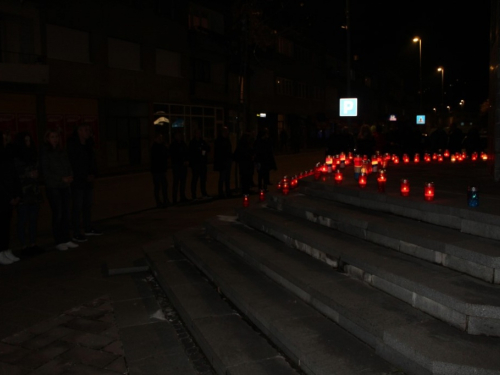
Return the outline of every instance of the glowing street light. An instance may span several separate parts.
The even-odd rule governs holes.
[[[441,83],[442,99],[441,104],[443,107],[444,103],[444,68],[442,67],[440,67],[436,70],[439,72],[441,72]]]
[[[413,38],[413,42],[415,43],[418,42],[419,44],[419,86],[420,106],[420,111],[422,111],[422,41],[420,37],[417,36]]]

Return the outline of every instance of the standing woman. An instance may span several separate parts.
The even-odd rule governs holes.
[[[70,184],[73,180],[73,176],[71,166],[67,154],[61,145],[60,135],[59,131],[53,129],[46,132],[44,138],[44,143],[41,155],[41,167],[46,189],[46,194],[52,213],[52,231],[56,249],[62,251],[79,246],[70,240],[70,215],[71,193]]]
[[[37,152],[33,139],[29,133],[25,132],[21,132],[16,135],[14,145],[13,154],[14,164],[20,180],[22,188],[22,193],[21,200],[17,206],[17,230],[20,243],[23,249],[31,248],[38,251],[36,244],[37,224],[39,211],[42,200],[42,196],[38,180],[39,176],[39,164]]]
[[[14,207],[19,203],[21,195],[21,186],[14,164],[12,157],[6,149],[6,144],[3,132],[0,131],[0,265],[8,265],[20,260],[12,252],[9,248],[11,231],[11,223]]]

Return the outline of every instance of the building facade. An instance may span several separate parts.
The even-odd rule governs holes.
[[[95,137],[100,171],[105,174],[145,170],[149,165],[149,149],[155,129],[154,122],[160,115],[169,119],[164,129],[168,140],[174,131],[182,131],[188,141],[196,128],[201,128],[205,139],[212,143],[221,125],[228,125],[234,145],[242,131],[255,131],[267,126],[276,145],[280,131],[286,130],[299,147],[305,147],[323,126],[338,113],[339,88],[346,79],[331,73],[346,70],[340,62],[298,35],[277,33],[271,29],[268,41],[263,45],[255,44],[250,35],[252,27],[247,14],[235,19],[233,10],[217,2],[189,2],[178,0],[91,0],[83,2],[56,0],[23,1],[5,0],[0,3],[0,129],[13,135],[20,131],[30,131],[40,145],[47,128],[59,128],[65,140],[79,123],[89,124]]]

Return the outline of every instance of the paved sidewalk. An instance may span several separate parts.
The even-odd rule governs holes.
[[[232,212],[243,204],[240,196],[232,199],[203,201],[161,209],[155,209],[150,174],[146,173],[101,178],[96,181],[94,217],[98,228],[104,231],[104,236],[90,237],[88,242],[80,244],[79,248],[62,252],[52,248],[50,230],[50,212],[46,202],[42,205],[39,222],[39,245],[47,249],[43,254],[28,256],[18,250],[15,232],[12,243],[14,251],[22,260],[0,269],[0,375],[29,374],[98,374],[139,373],[153,374],[163,366],[160,358],[169,359],[172,369],[187,367],[177,347],[174,352],[160,349],[162,344],[174,347],[175,330],[168,328],[151,291],[146,284],[144,274],[127,274],[107,276],[103,268],[115,269],[132,267],[145,257],[140,247],[146,242],[164,239],[167,247],[173,232],[198,225],[211,216]],[[284,175],[291,175],[310,168],[323,157],[323,150],[277,156],[278,171],[270,175],[274,183]],[[217,192],[217,176],[209,165],[208,192],[214,197]],[[163,327],[160,331],[152,327]],[[257,195],[250,198],[257,200]]]

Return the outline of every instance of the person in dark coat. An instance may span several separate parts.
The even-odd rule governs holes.
[[[22,185],[22,195],[20,203],[17,206],[17,229],[19,241],[23,249],[32,248],[37,248],[36,241],[38,216],[42,199],[42,195],[39,184],[39,163],[37,150],[32,137],[28,132],[21,132],[16,135],[14,143],[13,158],[18,175]]]
[[[168,184],[166,175],[168,166],[168,149],[165,144],[163,134],[160,133],[156,134],[150,150],[150,155],[151,171],[154,188],[153,191],[157,208],[166,208],[169,202],[167,192]]]
[[[218,137],[215,141],[214,146],[214,171],[219,171],[218,188],[218,194],[219,198],[230,198],[232,194],[230,187],[230,180],[232,164],[232,145],[229,136],[229,131],[227,127],[223,127],[220,132]]]
[[[203,198],[209,198],[206,188],[208,167],[208,154],[210,151],[210,147],[206,141],[202,137],[201,129],[195,129],[193,137],[189,144],[189,164],[192,173],[191,186],[191,196],[194,201],[197,197],[197,189],[199,181],[201,196]]]
[[[267,191],[267,187],[271,184],[270,181],[270,170],[277,170],[276,162],[274,156],[272,145],[269,138],[269,130],[265,127],[259,134],[254,144],[255,162],[256,167],[258,175],[258,186],[259,190]]]
[[[6,145],[4,141],[4,134],[0,130],[0,219],[0,265],[8,265],[20,260],[15,256],[10,248],[11,228],[11,222],[14,208],[20,201],[22,194],[22,190],[20,181],[11,155],[6,149]]]
[[[243,133],[238,142],[235,150],[233,156],[234,161],[237,163],[238,167],[242,194],[251,194],[252,180],[254,172],[254,153],[252,145],[253,144],[251,134],[249,133]]]
[[[189,159],[188,147],[183,138],[183,134],[179,129],[174,133],[174,138],[169,149],[169,154],[171,159],[172,175],[172,204],[177,204],[179,198],[181,203],[187,202],[188,200],[185,194],[187,175],[187,170]]]
[[[91,210],[92,206],[94,181],[97,173],[97,165],[93,141],[89,124],[82,123],[77,126],[72,136],[68,138],[67,147],[68,155],[73,173],[73,180],[71,183],[73,240],[77,242],[86,242],[88,236],[102,235],[102,232],[94,228],[92,224]]]
[[[51,210],[52,232],[55,248],[60,251],[65,251],[79,246],[71,240],[71,183],[73,180],[73,174],[70,162],[66,151],[61,144],[60,132],[55,129],[48,129],[45,134],[40,160],[41,162],[41,172],[45,185],[45,193]]]

